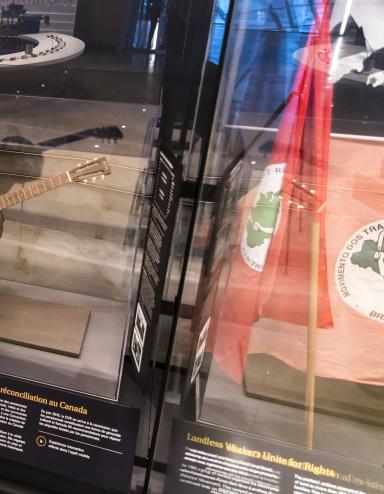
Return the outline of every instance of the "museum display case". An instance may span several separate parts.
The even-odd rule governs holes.
[[[135,260],[140,258],[141,218],[147,214],[151,180],[152,149],[159,110],[158,105],[146,104],[145,97],[136,94],[137,101],[126,94],[117,94],[119,79],[126,69],[116,57],[110,63],[111,71],[101,75],[98,64],[107,62],[105,48],[83,41],[91,32],[90,18],[85,30],[82,14],[77,12],[77,1],[48,3],[2,4],[0,28],[0,105],[2,118],[0,124],[0,204],[3,220],[0,255],[1,304],[0,313],[0,373],[117,401],[131,312],[131,296],[135,286]],[[112,98],[105,91],[116,91]],[[99,90],[95,83],[94,78],[99,78]]]
[[[5,137],[1,146],[1,203],[4,220],[1,255],[1,282],[2,286],[0,372],[116,400],[129,318],[129,302],[140,220],[135,193],[139,191],[145,195],[144,175],[150,156],[141,153],[146,143],[131,143],[123,137],[124,128],[130,127],[126,110],[145,135],[157,113],[156,109],[147,108],[145,114],[139,105],[114,105],[110,103],[59,100],[52,98],[44,99],[44,109],[35,97],[1,96],[2,113],[1,132]],[[55,143],[65,142],[84,133],[84,140],[54,147]],[[97,128],[102,111],[105,128]],[[118,141],[114,142],[113,132],[118,132]],[[30,112],[39,109],[31,120]],[[94,137],[100,132],[101,138]]]
[[[145,459],[150,433],[153,404],[135,382],[127,346],[132,323],[154,176],[160,106],[161,60],[149,64],[148,54],[131,53],[129,23],[134,24],[133,2],[117,0],[104,11],[105,2],[68,0],[26,2],[0,2],[0,328],[0,491],[4,478],[59,492],[87,492],[99,492],[109,489],[127,493],[138,481],[141,467],[134,467],[135,457]]]
[[[382,2],[354,0],[273,2],[238,0],[233,3],[221,66],[221,82],[206,160],[201,164],[199,140],[191,138],[188,170],[201,184],[191,245],[185,271],[185,286],[175,327],[174,342],[154,458],[166,466],[161,482],[156,466],[147,480],[154,492],[271,493],[384,492],[382,467],[383,425],[382,297],[382,169],[384,156],[382,115],[383,84],[382,50],[384,46]],[[201,90],[196,122],[205,110]],[[183,341],[193,341],[187,358]]]
[[[235,493],[362,494],[383,492],[383,311],[381,307],[384,245],[382,209],[384,163],[382,101],[384,94],[384,3],[376,0],[116,0],[108,5],[102,0],[27,0],[22,4],[0,0],[0,491],[3,476],[57,492]]]

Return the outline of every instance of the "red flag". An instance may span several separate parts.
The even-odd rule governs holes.
[[[241,218],[239,235],[230,259],[231,266],[225,290],[218,296],[212,325],[215,337],[214,356],[226,372],[237,381],[241,381],[248,346],[251,326],[260,316],[306,325],[308,321],[310,271],[311,229],[315,213],[320,224],[320,246],[318,300],[318,327],[331,327],[332,321],[327,285],[324,210],[319,209],[325,204],[329,142],[331,119],[332,89],[324,65],[328,67],[330,58],[329,7],[328,0],[324,0],[318,8],[317,20],[308,39],[305,55],[301,61],[290,98],[285,110],[270,159],[259,185],[242,199],[239,206]]]
[[[326,215],[326,242],[329,297],[331,301],[333,329],[317,331],[316,376],[346,380],[380,386],[384,386],[384,362],[382,352],[384,345],[384,312],[382,305],[384,278],[379,269],[384,257],[383,247],[380,241],[384,227],[384,146],[377,138],[342,137],[332,136],[330,150]],[[273,319],[267,314],[254,324],[247,354],[265,354],[273,356],[301,372],[306,372],[307,342],[307,326]]]

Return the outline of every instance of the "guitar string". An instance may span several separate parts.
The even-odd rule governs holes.
[[[69,183],[69,179],[66,173],[53,177],[44,179],[39,182],[34,182],[30,184],[25,185],[24,187],[13,192],[10,192],[0,196],[0,209],[5,209],[9,207],[13,206],[26,200],[37,196],[66,184]]]
[[[150,198],[152,194],[143,194],[135,192],[128,191],[114,187],[104,185],[100,185],[96,183],[87,183],[79,182],[75,184],[78,185],[90,187],[105,190],[119,193],[124,194],[131,196],[137,197]],[[0,176],[2,175],[6,176],[30,179],[39,180],[45,180],[50,177],[33,177],[29,175],[25,175],[12,173],[8,173],[0,172]]]

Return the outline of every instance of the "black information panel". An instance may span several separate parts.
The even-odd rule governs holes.
[[[182,173],[182,167],[178,160],[169,152],[161,147],[159,155],[159,162],[157,170],[151,209],[149,218],[148,229],[143,258],[143,262],[139,285],[133,329],[130,344],[130,351],[137,373],[145,380],[146,373],[151,355],[152,344],[161,306],[162,299],[176,216],[181,187]]]
[[[230,166],[224,174],[220,184],[217,205],[213,220],[209,239],[203,262],[204,268],[199,282],[192,326],[192,331],[194,335],[193,351],[194,355],[193,363],[189,370],[184,394],[187,396],[190,386],[196,379],[205,359],[205,349],[210,327],[211,317],[215,304],[226,249],[228,249],[228,242],[237,201],[240,177],[242,169],[242,160],[234,166]],[[200,391],[204,393],[204,386],[201,386]]]
[[[197,494],[248,494],[252,493],[269,494],[365,494],[384,492],[384,473],[383,468],[327,453],[314,451],[282,443],[274,442],[239,433],[234,433],[203,425],[184,421],[175,421],[171,443],[172,447],[169,461],[170,469],[165,492],[170,493]]]
[[[7,377],[0,376],[0,457],[13,460],[85,482],[124,493],[130,492],[130,481],[134,458],[139,417],[139,411],[131,408],[40,386]]]

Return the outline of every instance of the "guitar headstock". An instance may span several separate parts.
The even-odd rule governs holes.
[[[102,157],[80,165],[68,172],[72,182],[85,182],[85,183],[89,180],[94,180],[98,177],[102,177],[111,173],[111,169],[107,162],[106,158]]]

